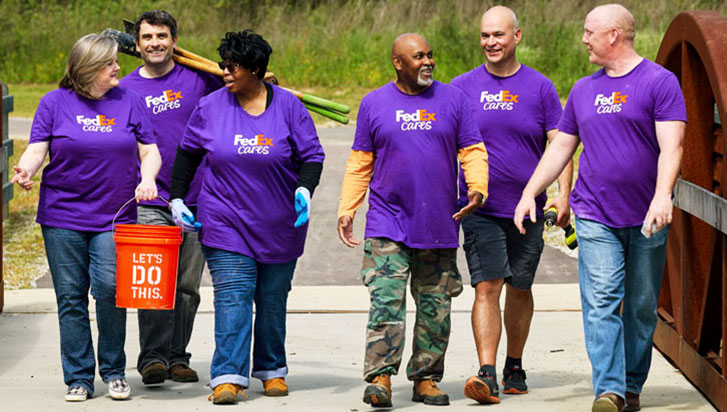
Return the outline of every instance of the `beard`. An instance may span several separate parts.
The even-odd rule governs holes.
[[[432,72],[433,73],[434,66],[424,65],[419,69],[419,72],[417,80],[417,84],[420,86],[428,86],[432,84],[433,80],[433,76],[431,76],[427,79],[422,78],[422,73],[424,70],[428,70]]]

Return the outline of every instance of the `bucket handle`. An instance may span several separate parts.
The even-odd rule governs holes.
[[[133,201],[136,200],[136,197],[132,197],[132,198],[122,205],[121,207],[114,216],[112,220],[112,233],[115,233],[115,221],[116,219],[123,209]],[[171,207],[171,203],[166,199],[160,196],[157,196],[157,198],[163,201],[169,205]]]

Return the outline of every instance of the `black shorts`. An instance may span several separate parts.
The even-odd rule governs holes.
[[[536,271],[544,245],[543,236],[544,222],[542,218],[535,223],[525,219],[523,223],[526,230],[526,235],[520,234],[514,223],[512,218],[504,218],[482,215],[475,213],[464,219],[462,225],[464,236],[464,249],[473,287],[478,283],[484,281],[504,278],[507,283],[519,289],[526,290],[531,289]]]

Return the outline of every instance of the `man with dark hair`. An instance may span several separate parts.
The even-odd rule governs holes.
[[[174,39],[176,46],[177,32],[177,24],[175,18],[168,12],[161,10],[151,10],[143,13],[135,23],[134,28],[134,32],[133,34],[138,46],[141,30],[141,26],[145,23],[152,26],[165,26],[169,29],[169,33],[172,39]]]
[[[433,80],[434,59],[430,45],[419,35],[408,33],[398,37],[393,44],[391,59],[397,74],[397,80],[367,94],[361,102],[353,146],[346,168],[338,214],[338,233],[343,243],[352,248],[361,243],[353,237],[353,217],[370,187],[362,276],[363,283],[368,287],[371,301],[364,366],[364,379],[370,383],[365,389],[363,401],[377,407],[391,407],[391,375],[397,373],[403,356],[405,324],[406,284],[411,274],[411,291],[417,306],[412,355],[407,367],[407,377],[414,383],[412,400],[432,405],[449,405],[449,396],[436,385],[443,378],[445,354],[449,341],[451,299],[462,292],[462,280],[456,265],[456,250],[458,246],[458,221],[472,212],[483,203],[487,193],[487,154],[464,94],[456,88]],[[461,160],[466,176],[469,204],[457,211],[457,159]]]
[[[608,4],[594,8],[586,17],[582,41],[587,47],[590,62],[603,67],[591,75],[580,79],[571,90],[563,115],[558,125],[559,133],[547,149],[523,193],[515,212],[514,222],[524,234],[523,218],[528,215],[535,220],[535,197],[557,176],[575,151],[579,143],[583,144],[579,174],[572,197],[572,207],[576,217],[579,275],[586,348],[591,362],[594,396],[592,412],[636,411],[640,409],[640,394],[650,368],[653,340],[657,319],[656,309],[664,270],[668,226],[672,219],[672,190],[679,171],[686,118],[685,104],[678,78],[663,67],[638,55],[632,46],[635,34],[633,15],[619,4]]]
[[[168,200],[172,167],[178,144],[184,132],[187,121],[200,98],[222,86],[221,80],[213,75],[192,70],[177,64],[172,60],[173,50],[177,41],[177,24],[173,16],[165,11],[156,10],[143,13],[135,24],[136,47],[145,63],[120,81],[121,85],[133,90],[142,96],[146,107],[152,118],[163,163],[157,181],[160,197]],[[191,336],[194,320],[200,300],[199,287],[205,262],[194,225],[186,224],[183,243],[180,248],[178,275],[174,310],[138,310],[140,341],[140,352],[137,365],[144,384],[158,384],[169,378],[181,382],[193,382],[198,380],[198,375],[189,365],[191,354],[185,351]],[[164,201],[156,200],[142,203],[138,206],[138,224],[174,225],[173,217]],[[202,173],[197,173],[185,203],[193,210],[202,180]]]
[[[537,195],[537,223],[528,223],[527,235],[521,235],[512,221],[515,205],[545,149],[547,142],[557,134],[556,126],[562,112],[558,95],[551,81],[535,70],[518,62],[516,49],[522,37],[515,13],[505,6],[494,6],[483,14],[480,26],[480,44],[487,60],[485,64],[453,79],[451,84],[461,89],[468,97],[489,155],[490,167],[489,186],[490,200],[473,214],[463,220],[464,246],[475,295],[472,311],[472,326],[479,363],[478,373],[466,382],[464,392],[466,396],[484,404],[499,403],[499,393],[495,364],[504,319],[507,342],[507,356],[502,372],[503,392],[509,394],[525,394],[528,390],[522,365],[523,352],[530,328],[534,307],[532,285],[543,248],[543,209],[553,205],[558,211],[558,226],[567,226],[570,214],[568,199],[573,168],[568,166],[559,179],[559,195],[546,206],[546,192]],[[500,296],[505,286],[506,292],[504,312],[501,316]],[[460,187],[466,184],[461,176]]]

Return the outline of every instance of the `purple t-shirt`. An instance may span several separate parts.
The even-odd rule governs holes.
[[[203,245],[242,254],[263,263],[283,263],[298,258],[303,252],[307,225],[295,229],[294,193],[297,187],[298,175],[301,165],[306,162],[323,162],[324,156],[312,119],[302,103],[290,93],[273,85],[273,98],[269,107],[259,116],[251,115],[241,108],[234,94],[222,88],[201,99],[190,119],[180,145],[183,150],[199,154],[206,153],[208,166],[198,200],[198,220],[203,224],[199,240]]]
[[[464,94],[457,88],[436,81],[419,95],[408,95],[400,91],[393,82],[367,94],[362,101],[359,110],[353,150],[373,152],[375,157],[373,175],[370,184],[369,205],[365,233],[365,237],[384,237],[412,248],[426,249],[458,247],[458,223],[451,217],[457,210],[457,153],[459,149],[483,142],[472,117],[472,112]]]
[[[500,77],[490,74],[483,65],[453,79],[450,84],[459,88],[466,94],[473,109],[475,118],[487,150],[489,159],[489,169],[488,198],[484,206],[478,209],[476,213],[508,218],[512,218],[522,192],[535,169],[545,149],[548,131],[556,128],[562,112],[560,101],[552,82],[539,72],[523,64],[515,74],[508,77]],[[468,203],[467,190],[464,174],[460,170],[460,203]],[[536,198],[537,216],[542,216],[547,196],[545,191]]]
[[[40,189],[37,222],[43,225],[72,230],[100,232],[111,230],[113,217],[125,202],[134,197],[137,182],[138,158],[137,143],[153,144],[156,140],[148,115],[144,109],[142,98],[132,91],[117,87],[108,91],[102,100],[94,100],[83,97],[68,89],[56,89],[45,95],[38,105],[31,130],[29,143],[49,142],[49,162],[43,171]],[[136,208],[132,205],[124,208],[116,219],[117,224],[136,223]]]
[[[141,76],[138,68],[120,80],[120,85],[130,89],[141,95],[144,100],[144,106],[151,118],[157,137],[157,142],[162,160],[162,165],[157,178],[158,195],[169,200],[169,192],[171,181],[171,173],[178,145],[185,130],[187,122],[200,98],[221,87],[223,83],[219,77],[209,74],[195,71],[177,64],[170,72],[158,78],[148,79]],[[184,202],[189,206],[196,205],[198,195],[203,177],[204,166],[201,166],[191,184]],[[143,202],[141,204],[167,206],[160,198],[152,201]]]
[[[629,73],[620,77],[609,77],[603,69],[578,81],[570,93],[565,110],[558,127],[562,132],[579,136],[583,144],[583,151],[580,157],[578,177],[571,199],[571,205],[575,214],[580,218],[593,220],[612,227],[625,227],[638,226],[642,224],[655,191],[657,172],[657,163],[660,152],[655,129],[655,121],[686,121],[686,109],[679,83],[675,75],[654,62],[645,59]]]

